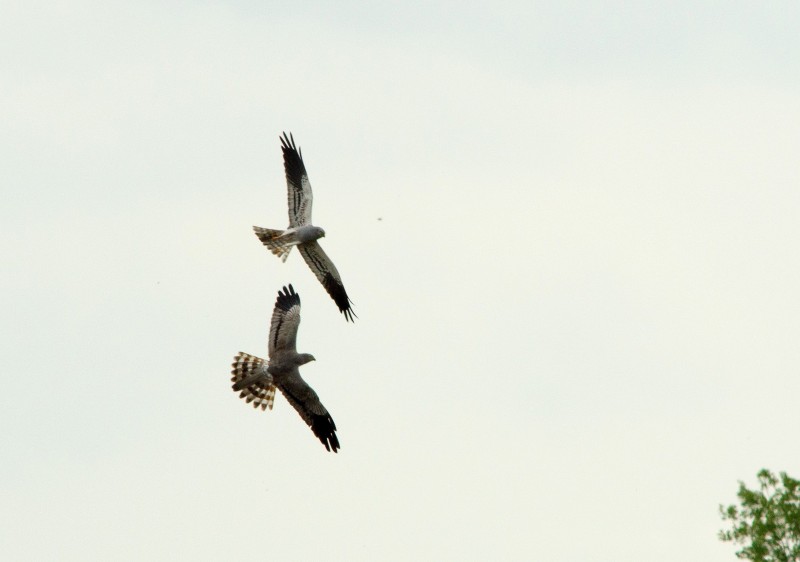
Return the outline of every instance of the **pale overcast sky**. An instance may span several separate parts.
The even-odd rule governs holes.
[[[379,7],[373,2],[10,2],[0,8],[0,129],[2,361],[6,384],[0,400],[0,544],[7,560],[529,560],[553,562],[721,562],[734,560],[734,546],[718,542],[718,504],[734,502],[738,479],[752,484],[762,466],[800,476],[800,344],[800,5],[796,2],[409,2]],[[301,370],[338,423],[341,452],[328,454],[281,395],[271,412],[253,411],[230,390],[230,362],[238,350],[265,356],[269,316],[279,287],[292,282],[304,303],[297,348],[318,358]],[[315,192],[314,221],[328,232],[323,244],[343,276],[359,319],[348,325],[296,253],[283,265],[260,244],[250,227],[286,227],[286,190],[278,136],[285,130],[300,144]]]

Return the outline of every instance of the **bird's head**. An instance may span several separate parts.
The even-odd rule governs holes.
[[[297,364],[299,365],[303,365],[312,361],[315,361],[315,357],[311,354],[306,353],[302,353],[297,356]]]
[[[325,229],[319,228],[319,233],[320,237],[325,237],[326,235],[326,234],[324,230]]]

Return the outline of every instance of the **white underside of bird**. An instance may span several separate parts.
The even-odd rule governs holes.
[[[269,229],[256,226],[253,227],[255,234],[270,251],[284,262],[286,261],[293,246],[314,241],[326,235],[322,228],[311,225],[304,225],[297,227],[290,227],[284,230]]]

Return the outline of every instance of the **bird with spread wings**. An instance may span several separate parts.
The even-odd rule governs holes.
[[[273,408],[276,386],[309,426],[328,451],[338,452],[340,447],[334,421],[314,390],[300,377],[299,366],[315,360],[312,354],[296,352],[296,340],[300,319],[300,299],[291,284],[279,291],[271,320],[268,345],[269,361],[241,352],[237,354],[232,365],[232,389],[256,408]]]
[[[313,196],[310,182],[303,161],[301,151],[296,147],[292,135],[284,132],[281,141],[288,194],[289,227],[284,230],[270,229],[254,226],[255,234],[268,249],[285,262],[293,246],[297,246],[304,260],[332,298],[347,321],[354,321],[354,314],[351,307],[352,303],[345,290],[339,273],[333,263],[318,243],[318,239],[325,236],[325,231],[321,228],[313,225],[311,221]]]

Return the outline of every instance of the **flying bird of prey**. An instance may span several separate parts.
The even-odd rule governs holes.
[[[314,390],[300,376],[298,367],[316,359],[312,355],[296,352],[296,338],[300,320],[300,299],[291,284],[279,291],[271,320],[268,345],[269,361],[241,352],[235,356],[231,372],[234,391],[240,392],[240,396],[257,408],[273,408],[276,386],[329,451],[337,452],[340,447],[334,421]]]
[[[264,245],[274,254],[285,262],[293,246],[297,246],[304,260],[335,302],[348,321],[353,321],[354,315],[351,306],[351,302],[346,292],[337,269],[318,243],[318,239],[325,236],[325,231],[321,228],[313,225],[311,221],[313,196],[310,182],[303,161],[301,151],[296,147],[292,135],[287,136],[284,131],[281,141],[288,192],[289,227],[284,230],[269,229],[253,226],[255,233]]]

